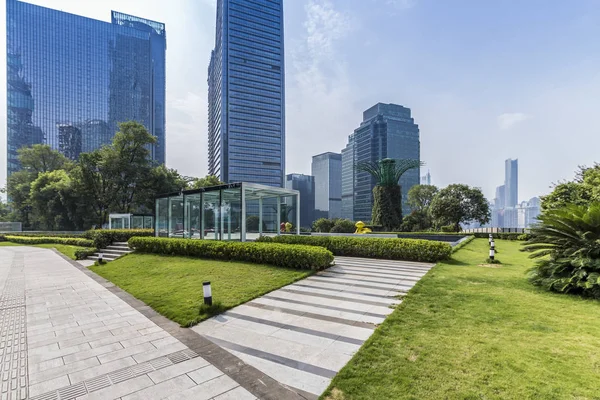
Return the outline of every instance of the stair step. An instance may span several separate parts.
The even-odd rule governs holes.
[[[120,254],[127,254],[133,251],[129,249],[121,249],[109,248],[111,247],[99,250],[99,252],[111,253]]]
[[[124,249],[129,249],[129,246],[127,245],[118,245],[112,244],[108,246],[107,247],[107,248],[111,248]]]
[[[128,242],[114,242],[111,244],[115,245],[124,246],[128,246]]]
[[[113,261],[120,257],[107,257],[107,255],[104,255],[103,257],[103,261]],[[88,259],[93,260],[97,260],[100,258],[96,255],[92,255],[94,256],[89,256]]]

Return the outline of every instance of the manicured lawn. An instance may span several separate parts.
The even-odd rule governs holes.
[[[600,302],[545,292],[529,284],[524,273],[533,265],[525,253],[519,252],[520,242],[496,240],[497,258],[503,263],[500,268],[478,267],[487,256],[488,246],[486,239],[477,239],[453,255],[453,261],[440,264],[418,283],[394,312],[377,330],[350,362],[334,379],[330,388],[321,398],[330,400],[386,399],[598,399],[598,381],[600,377]]]
[[[202,281],[211,281],[213,301],[220,302],[227,309],[246,302],[278,288],[308,276],[312,272],[256,264],[196,259],[197,258],[176,257],[146,254],[131,254],[106,265],[90,267],[93,271],[114,283],[168,318],[184,326],[189,326],[209,317],[206,313],[199,314],[199,307],[203,300]]]
[[[71,245],[55,244],[39,244],[30,246],[34,247],[44,248],[48,249],[55,248],[60,252],[70,258],[75,260],[75,251],[79,249],[83,249],[83,247],[75,246]],[[14,243],[6,241],[4,242],[0,242],[0,247],[5,246],[24,246],[24,244]]]

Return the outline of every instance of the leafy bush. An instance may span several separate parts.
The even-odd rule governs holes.
[[[213,259],[236,261],[242,261],[300,269],[312,269],[319,270],[330,266],[333,261],[333,254],[325,249],[316,248],[311,246],[289,246],[284,244],[247,242],[230,242],[203,240],[134,237],[128,240],[129,246],[137,251],[149,253],[197,257]]]
[[[320,218],[313,222],[313,230],[316,232],[325,233],[329,233],[335,224],[335,221],[330,219],[324,218]]]
[[[452,251],[451,244],[435,241],[408,239],[366,238],[325,236],[287,236],[266,237],[265,235],[256,241],[274,243],[297,244],[323,247],[329,250],[336,256],[342,256],[374,258],[411,261],[434,262],[449,258]]]
[[[93,241],[87,239],[77,238],[46,237],[29,237],[19,236],[5,235],[6,240],[14,243],[27,244],[31,245],[38,244],[56,244],[71,245],[85,247],[93,247]]]
[[[154,229],[125,229],[103,230],[97,229],[99,230],[89,230],[84,233],[84,237],[93,240],[95,247],[100,249],[105,248],[115,242],[126,242],[132,237],[141,237],[154,236]]]
[[[455,225],[451,224],[449,225],[447,225],[441,226],[441,232],[448,232],[448,233],[452,232],[456,232],[456,230]]]
[[[584,206],[571,205],[561,209],[548,210],[537,218],[542,222],[531,230],[531,237],[525,244],[522,250],[532,252],[529,258],[538,258],[537,265],[530,272],[529,278],[532,283],[543,287],[549,290],[564,293],[573,293],[600,299],[600,203],[591,203],[590,207]]]
[[[75,251],[75,256],[76,260],[81,260],[85,259],[90,256],[94,255],[97,251],[97,249],[95,248],[89,247],[87,248],[79,249]]]
[[[0,242],[2,242],[6,241],[5,235],[4,234],[0,234]]]
[[[334,225],[329,232],[334,233],[352,233],[356,231],[356,227],[354,223],[348,219],[336,219]]]

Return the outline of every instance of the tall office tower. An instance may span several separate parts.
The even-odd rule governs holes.
[[[90,151],[110,142],[118,128],[118,123],[133,120],[142,124],[159,140],[151,149],[152,158],[162,164],[165,160],[165,68],[166,36],[164,24],[113,11],[111,23],[92,19],[15,0],[7,0],[7,119],[8,175],[20,169],[17,157],[18,148],[42,142],[74,159],[83,151]],[[92,124],[102,129],[88,129]]]
[[[310,229],[315,219],[314,217],[315,207],[315,181],[313,176],[301,174],[287,174],[286,179],[285,188],[297,190],[300,192],[300,225],[301,227]],[[296,219],[295,208],[291,210],[289,221],[295,224]],[[289,206],[294,206],[290,202]]]
[[[431,178],[430,171],[428,171],[427,174],[421,177],[421,185],[431,185]]]
[[[378,103],[363,113],[363,121],[357,129],[349,137],[348,144],[342,153],[344,157],[344,166],[342,176],[342,181],[344,185],[342,196],[344,204],[345,215],[349,215],[348,211],[350,201],[352,201],[352,220],[371,221],[373,200],[372,191],[376,183],[375,179],[368,173],[356,170],[355,165],[366,161],[377,162],[384,158],[420,160],[420,149],[419,128],[412,117],[410,109],[399,105]],[[411,187],[420,183],[420,169],[416,168],[405,173],[400,180],[402,191],[402,206],[404,216],[411,212],[407,202],[407,194]]]
[[[327,152],[312,157],[311,173],[315,178],[315,218],[340,218],[342,213],[342,155],[338,153]]]
[[[349,141],[348,145],[341,151],[342,159],[342,194],[342,212],[341,217],[355,222],[354,215],[354,153],[353,142]]]
[[[226,182],[242,181],[282,187],[285,179],[285,135],[284,48],[283,13],[282,0],[217,0],[217,6],[215,47],[212,52],[208,72],[208,172]]]
[[[505,162],[505,202],[504,207],[516,207],[518,204],[518,160],[507,159]]]
[[[505,185],[501,185],[496,188],[496,193],[494,201],[495,207],[496,210],[500,210],[504,208],[505,206],[505,199],[506,187]]]

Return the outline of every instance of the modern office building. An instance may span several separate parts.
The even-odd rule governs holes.
[[[506,189],[505,185],[501,185],[496,188],[496,195],[494,201],[495,209],[500,210],[498,209],[503,209],[505,206],[505,189]]]
[[[368,173],[356,170],[356,165],[362,162],[377,162],[384,158],[420,160],[420,149],[419,128],[412,117],[410,109],[399,105],[378,103],[363,113],[363,121],[360,125],[349,137],[348,144],[342,152],[344,160],[342,176],[343,188],[342,197],[343,201],[344,217],[350,216],[349,209],[352,208],[352,220],[371,221],[373,199],[372,190],[376,183],[375,179]],[[400,180],[402,191],[403,215],[409,215],[410,209],[407,203],[407,194],[411,187],[420,183],[420,170],[416,168],[405,173]]]
[[[223,182],[236,182],[241,181],[283,187],[285,178],[285,145],[284,40],[282,0],[217,0],[215,48],[212,52],[208,72],[208,173],[218,176]]]
[[[342,155],[338,153],[327,152],[312,157],[311,172],[315,180],[315,219],[322,218],[340,218],[342,215]]]
[[[431,175],[429,170],[427,173],[427,174],[421,177],[421,185],[431,185]]]
[[[518,207],[518,160],[507,159],[505,162],[505,184],[504,182],[505,190],[505,207]]]
[[[7,0],[7,133],[8,175],[20,169],[16,153],[20,147],[43,143],[63,152],[69,158],[76,159],[82,151],[90,151],[110,142],[118,128],[118,123],[133,120],[141,123],[159,140],[151,149],[152,158],[162,164],[165,160],[165,70],[166,36],[164,24],[113,11],[110,23],[83,17],[15,0]]]
[[[301,174],[288,174],[286,177],[285,188],[295,190],[299,192],[300,204],[300,219],[301,227],[310,229],[315,219],[314,217],[315,207],[315,180],[313,176]],[[287,208],[290,212],[289,221],[296,221],[295,208],[289,203]]]

